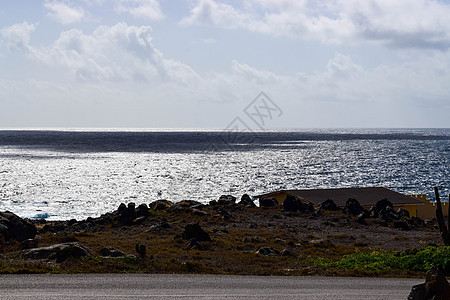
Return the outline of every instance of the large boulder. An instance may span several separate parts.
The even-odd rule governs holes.
[[[115,248],[111,247],[103,247],[99,252],[100,255],[104,257],[119,257],[127,255],[123,252]]]
[[[346,202],[345,206],[345,210],[349,213],[356,216],[363,212],[365,209],[364,207],[360,205],[359,201],[355,200],[357,199],[349,198]]]
[[[12,239],[16,240],[20,242],[24,241],[28,239],[34,239],[37,232],[37,228],[30,222],[19,217],[11,212],[8,211],[4,212],[0,212],[0,236],[4,236],[7,239]]]
[[[287,195],[283,203],[283,207],[284,211],[289,212],[291,212],[304,211],[304,209],[302,201],[291,195]]]
[[[150,215],[149,209],[147,205],[148,204],[140,204],[135,210],[137,218],[138,217],[149,217]]]
[[[119,207],[118,211],[119,215],[118,218],[118,222],[122,225],[127,226],[132,225],[133,220],[137,217],[135,209],[135,203],[129,203],[127,207],[125,207],[122,203]]]
[[[18,252],[23,258],[32,259],[41,259],[56,260],[57,263],[62,262],[71,257],[76,258],[80,258],[84,256],[92,256],[91,251],[87,247],[82,244],[78,242],[68,242],[70,243],[65,243],[53,245],[52,246],[36,248],[32,249],[24,250]]]
[[[384,199],[377,201],[376,206],[377,213],[378,212],[382,212],[380,211],[387,209],[385,208],[390,207],[392,208],[394,207],[393,204],[391,204],[393,203],[386,199]]]
[[[237,204],[247,207],[254,207],[256,206],[254,202],[248,194],[244,194],[241,198],[240,202]]]
[[[339,208],[336,204],[332,199],[327,199],[319,205],[319,208],[323,210],[330,211],[335,211],[339,210]]]
[[[197,240],[198,241],[211,241],[211,239],[208,233],[202,229],[198,223],[190,223],[185,226],[185,230],[182,234],[182,238],[186,240],[189,240],[193,238]]]
[[[260,198],[259,203],[260,203],[260,207],[274,207],[278,205],[278,201],[275,198],[263,197],[264,198]]]
[[[449,284],[444,275],[437,267],[432,267],[427,273],[425,283],[413,286],[410,295],[408,296],[408,300],[425,300],[430,299],[441,300],[450,299],[450,288]]]
[[[219,198],[219,200],[217,202],[218,205],[234,205],[236,202],[236,197],[235,197],[231,195],[221,195]]]

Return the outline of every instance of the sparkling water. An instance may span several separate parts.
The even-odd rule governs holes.
[[[403,193],[425,193],[433,199],[433,186],[439,186],[443,200],[448,198],[450,184],[450,129],[361,129],[343,130],[330,129],[252,132],[234,132],[195,130],[154,130],[0,130],[0,211],[9,210],[22,217],[45,218],[49,220],[82,219],[115,210],[121,202],[149,203],[158,199],[177,201],[187,199],[205,202],[216,199],[223,194],[231,194],[238,197],[245,193],[254,195],[282,189],[328,188],[382,186]]]

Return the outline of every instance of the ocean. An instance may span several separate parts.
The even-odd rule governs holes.
[[[450,129],[318,129],[255,131],[185,130],[64,129],[46,130],[0,130],[0,211],[8,210],[26,218],[44,218],[48,220],[84,219],[114,210],[123,202],[148,203],[160,199],[175,201],[187,199],[206,203],[226,193],[239,197],[246,193],[252,196],[281,189],[331,188],[381,186],[403,193],[425,193],[429,198],[434,199],[433,186],[440,186],[441,198],[448,199],[450,184]]]

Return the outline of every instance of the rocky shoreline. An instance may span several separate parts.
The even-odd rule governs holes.
[[[430,245],[438,246],[442,244],[435,220],[424,220],[409,216],[408,212],[402,209],[395,211],[390,201],[382,200],[369,210],[364,209],[356,199],[349,199],[344,208],[340,208],[330,199],[318,206],[289,197],[280,206],[274,198],[262,199],[258,208],[247,194],[239,200],[230,195],[224,195],[208,204],[187,200],[174,203],[167,200],[159,200],[148,204],[122,203],[118,209],[95,218],[83,220],[54,221],[22,219],[10,212],[0,212],[0,273],[41,273],[52,272],[67,273],[92,272],[201,273],[224,274],[281,275],[403,276],[423,276],[423,272],[394,270],[387,272],[372,272],[365,270],[349,270],[329,269],[308,263],[317,258],[338,259],[346,255],[363,252],[420,249]]]

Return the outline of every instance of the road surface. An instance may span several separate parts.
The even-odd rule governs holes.
[[[0,275],[0,299],[150,299],[347,299],[406,299],[413,285],[425,282],[420,279],[349,278],[335,277],[277,277],[195,275],[164,275],[142,274],[87,274],[85,275]]]

